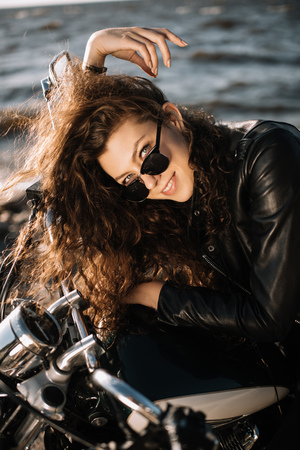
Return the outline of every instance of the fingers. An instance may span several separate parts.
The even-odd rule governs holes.
[[[131,31],[127,36],[128,42],[128,46],[135,51],[130,59],[130,61],[138,65],[145,71],[145,64],[150,70],[152,76],[156,76],[157,72],[158,58],[155,45],[152,41],[138,33]]]
[[[171,67],[171,53],[167,41],[168,40],[181,47],[186,47],[187,43],[167,29],[155,28],[141,28],[135,27],[128,33],[128,37],[134,41],[135,41],[136,46],[135,50],[139,52],[146,64],[151,70],[153,75],[157,77],[158,69],[158,61],[157,46],[162,54],[164,65],[169,68]]]
[[[86,48],[84,59],[84,64],[100,65],[104,65],[105,57],[110,54],[121,59],[127,60],[138,65],[144,71],[151,76],[157,76],[158,70],[158,48],[161,53],[166,67],[171,67],[171,53],[167,41],[169,41],[181,47],[185,47],[187,43],[166,28],[151,28],[129,27],[127,28],[113,28],[101,30],[94,33],[89,39]]]
[[[167,40],[181,47],[187,46],[188,44],[176,35],[167,29],[163,28],[156,28],[152,29],[144,29],[148,32],[152,33],[153,38],[155,42],[159,48],[162,55],[165,66],[171,68],[171,53],[167,44]],[[154,31],[157,34],[153,35],[153,33]]]
[[[151,68],[146,64],[144,60],[138,53],[134,53],[132,57],[131,57],[129,61],[137,65],[138,66],[146,73],[150,76],[152,77],[156,77],[156,74],[153,73]]]

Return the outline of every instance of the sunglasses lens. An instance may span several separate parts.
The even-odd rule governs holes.
[[[162,173],[167,169],[169,164],[169,160],[166,156],[161,153],[154,153],[154,152],[150,154],[148,158],[146,158],[142,166],[141,171],[142,174],[155,175],[161,174]]]
[[[162,173],[168,168],[169,164],[169,160],[166,156],[159,152],[159,147],[161,127],[161,123],[160,120],[158,124],[157,133],[156,144],[148,155],[145,159],[141,167],[141,174],[153,175],[157,175]],[[147,198],[149,194],[149,190],[142,181],[138,177],[130,184],[126,187],[123,193],[123,197],[127,200],[137,202],[141,202]]]
[[[127,200],[136,202],[140,202],[146,199],[149,193],[149,191],[145,185],[145,184],[136,179],[133,183],[126,187],[124,191],[124,198]]]

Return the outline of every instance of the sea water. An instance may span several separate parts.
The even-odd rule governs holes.
[[[7,110],[20,107],[25,109],[41,98],[40,80],[46,76],[50,60],[61,50],[68,49],[70,53],[83,57],[86,42],[91,33],[102,28],[125,26],[167,27],[190,44],[185,48],[179,48],[171,43],[172,63],[171,69],[164,67],[160,57],[159,75],[155,81],[165,92],[169,100],[177,104],[195,105],[214,115],[217,120],[240,120],[262,118],[289,121],[300,127],[300,2],[295,0],[155,0],[74,2],[74,1],[0,0],[0,110],[2,117]],[[135,65],[108,56],[106,63],[111,73],[126,73],[148,77]],[[0,169],[12,159],[10,148],[12,142],[3,137],[0,141]]]

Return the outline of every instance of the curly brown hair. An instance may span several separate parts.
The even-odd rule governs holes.
[[[52,281],[53,288],[75,272],[74,283],[90,303],[90,312],[106,331],[118,329],[124,323],[125,307],[123,300],[138,283],[157,278],[183,284],[208,286],[213,284],[210,272],[202,263],[194,243],[190,241],[187,230],[190,224],[192,201],[184,203],[147,200],[141,203],[132,203],[121,199],[122,187],[105,173],[98,162],[98,158],[106,149],[106,143],[122,121],[133,117],[141,123],[150,120],[157,121],[158,114],[162,114],[163,123],[167,126],[170,119],[169,113],[162,111],[162,106],[167,100],[159,88],[149,80],[122,75],[106,76],[82,71],[80,61],[72,64],[60,86],[52,96],[52,115],[57,129],[53,130],[47,108],[43,107],[31,126],[29,142],[31,147],[24,169],[18,174],[17,179],[34,176],[40,178],[44,195],[44,204],[32,228],[32,232],[41,231],[46,209],[51,208],[53,215],[51,242],[47,233],[38,234],[43,244],[37,253],[36,244],[23,250],[23,257],[26,262],[27,277],[42,284]],[[185,125],[183,133],[190,147],[190,165],[195,174],[195,193],[193,203],[201,212],[201,220],[197,230],[198,235],[206,239],[231,222],[227,196],[230,181],[231,161],[227,151],[228,140],[226,131],[202,112],[180,108]],[[18,242],[18,248],[22,245],[23,231]]]

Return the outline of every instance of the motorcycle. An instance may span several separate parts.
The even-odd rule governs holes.
[[[132,332],[125,333],[113,342],[102,341],[84,312],[88,304],[77,290],[71,290],[63,283],[59,297],[46,306],[38,300],[14,299],[12,312],[5,313],[6,298],[18,272],[18,255],[13,262],[9,257],[2,263],[1,274],[2,278],[0,340],[0,449],[29,449],[42,448],[46,450],[85,449],[176,449],[228,450],[273,449],[273,442],[277,439],[275,431],[280,427],[294,400],[294,382],[288,359],[276,344],[255,344],[245,341],[235,341],[215,336],[202,336],[193,330],[152,326],[148,309],[141,306],[134,309],[132,315]],[[35,184],[26,191],[28,200],[32,208],[29,223],[34,219],[42,196]],[[147,324],[143,332],[135,332],[135,321]],[[46,227],[51,234],[51,212],[47,212]]]
[[[294,376],[289,359],[281,347],[274,344],[255,344],[251,342],[230,339],[224,336],[206,336],[195,330],[157,325],[147,308],[135,306],[130,312],[130,330],[110,341],[103,340],[84,313],[88,303],[77,290],[64,283],[54,299],[49,303],[34,299],[15,299],[10,303],[6,301],[19,273],[19,254],[12,258],[10,254],[3,261],[0,274],[0,448],[12,450],[34,449],[57,450],[77,449],[134,450],[144,449],[169,450],[191,449],[204,450],[274,450],[284,436],[291,433],[291,418],[298,414]],[[70,61],[69,53],[61,52],[50,64],[48,77],[42,80],[43,91],[51,116],[51,90],[59,86],[59,80]],[[28,226],[29,230],[43,201],[42,193],[37,183],[25,190],[31,210]],[[52,214],[48,210],[45,220],[45,231],[51,235]],[[28,245],[28,238],[24,237],[24,246]],[[297,434],[297,425],[292,429]]]

